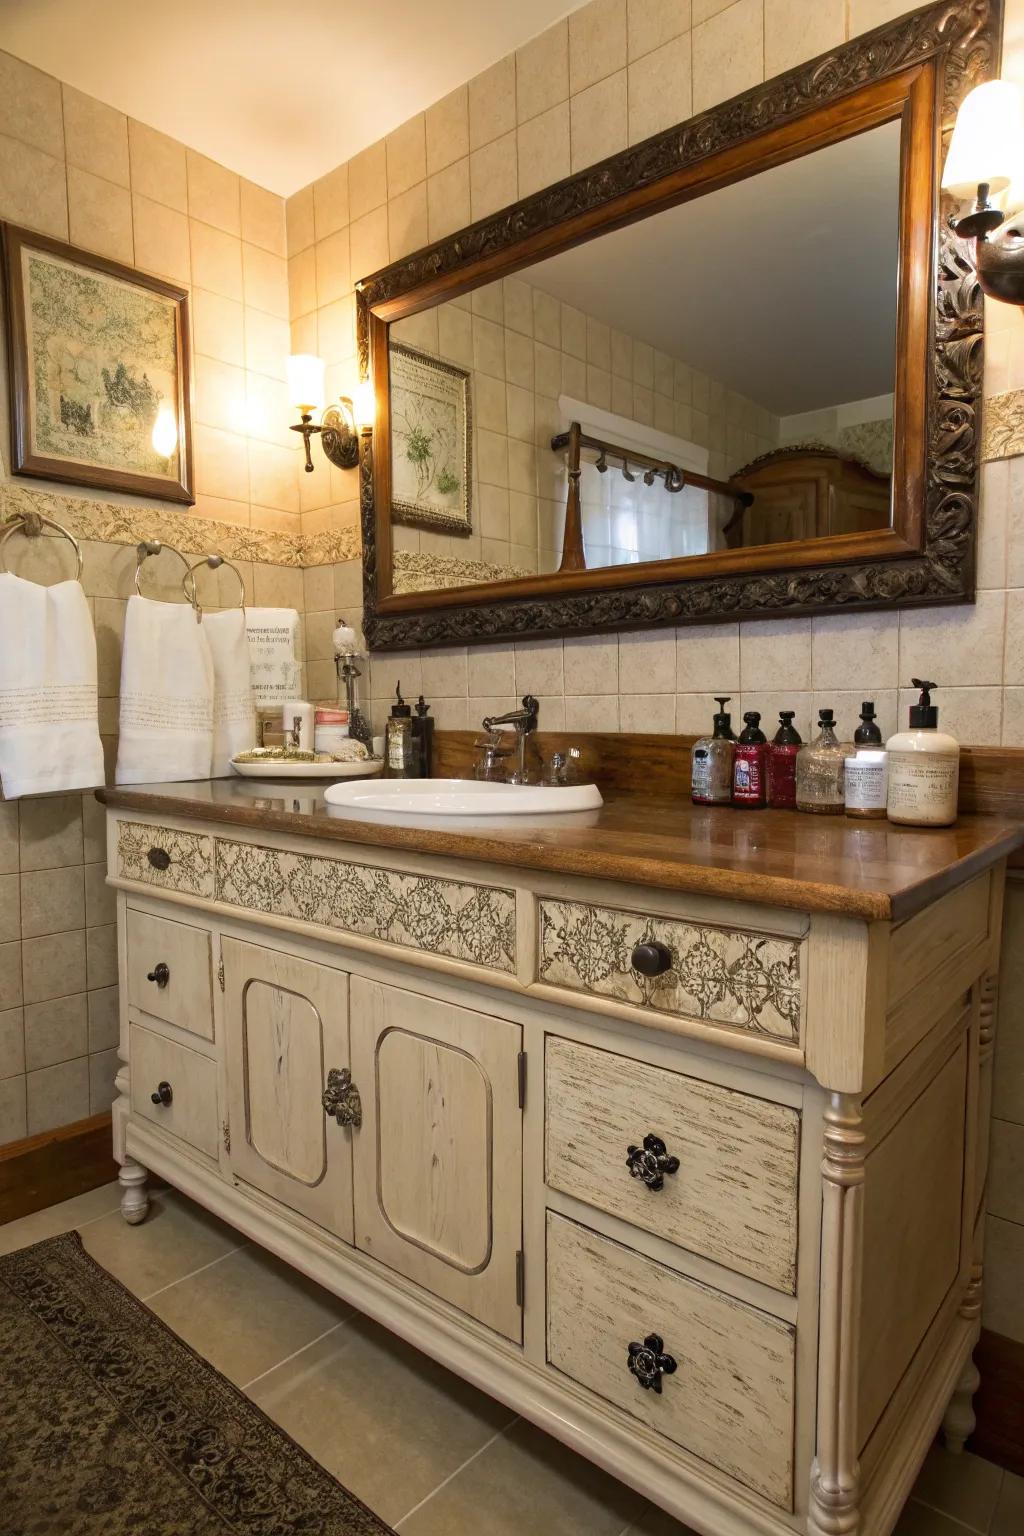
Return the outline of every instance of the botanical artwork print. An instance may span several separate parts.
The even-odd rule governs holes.
[[[152,441],[153,426],[162,405],[178,417],[178,348],[177,303],[170,297],[39,250],[22,249],[29,382],[30,449],[35,454],[125,474],[146,475],[178,482],[180,470],[177,446],[167,458],[156,451]]]
[[[569,902],[541,902],[540,977],[543,981],[604,995],[638,1006],[765,1034],[796,1044],[799,1034],[801,1003],[800,944],[795,940],[671,919],[651,920],[640,915]],[[636,944],[656,942],[666,945],[672,956],[672,968],[651,979],[633,969],[631,957]]]
[[[389,349],[390,369],[392,456],[392,514],[397,520],[469,535],[471,529],[469,373],[403,346],[394,345]]]

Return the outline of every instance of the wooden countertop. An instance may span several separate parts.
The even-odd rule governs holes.
[[[885,821],[864,821],[781,812],[696,807],[678,797],[608,796],[602,810],[547,818],[505,818],[501,825],[420,822],[415,825],[362,821],[324,804],[322,791],[293,784],[217,780],[100,789],[97,797],[109,807],[155,816],[172,816],[361,845],[404,850],[770,904],[803,911],[839,912],[867,919],[903,921],[944,893],[1004,858],[1024,842],[1024,823],[994,816],[964,815],[953,828],[932,830],[900,828]]]

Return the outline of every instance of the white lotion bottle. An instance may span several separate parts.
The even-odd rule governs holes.
[[[953,824],[957,816],[960,745],[954,736],[938,731],[938,708],[931,703],[930,693],[936,684],[915,678],[912,685],[921,690],[919,702],[910,708],[910,729],[893,735],[887,742],[888,766],[887,815],[892,823],[911,826],[941,827]]]

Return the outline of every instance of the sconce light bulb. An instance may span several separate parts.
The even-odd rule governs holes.
[[[169,405],[160,405],[152,430],[151,439],[153,450],[161,458],[169,460],[174,453],[177,445],[177,424],[175,415]]]
[[[942,177],[942,187],[963,202],[975,199],[979,185],[987,184],[992,194],[1000,194],[1019,175],[1022,165],[1021,143],[1024,138],[1024,106],[1020,87],[1010,81],[996,80],[981,84],[969,92],[959,109]]]
[[[294,354],[287,359],[287,379],[290,402],[301,415],[312,415],[325,407],[325,362],[314,354]]]
[[[360,381],[356,387],[353,403],[355,422],[358,429],[367,429],[373,427],[375,418],[375,401],[372,380],[366,379]]]

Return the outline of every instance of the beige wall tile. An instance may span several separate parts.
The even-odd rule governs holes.
[[[244,241],[262,248],[281,258],[287,256],[287,241],[285,220],[284,201],[280,196],[242,178],[240,185],[240,203],[241,233]]]
[[[349,221],[349,199],[348,166],[347,161],[313,184],[311,191],[312,201],[312,227],[307,232],[304,228],[293,235],[289,225],[288,252],[292,254],[310,242],[314,235],[316,240],[323,240],[346,227]]]
[[[290,337],[289,324],[287,320],[260,310],[250,308],[245,310],[245,361],[247,369],[283,381],[286,377],[286,362],[290,349]]]
[[[508,133],[516,124],[516,102],[515,57],[510,55],[496,63],[469,82],[468,93],[470,149],[475,150]]]
[[[88,1050],[87,999],[84,991],[44,1002],[30,1004],[26,1007],[24,1025],[26,1070],[31,1072],[85,1055]]]
[[[427,183],[421,181],[388,202],[388,226],[389,260],[395,261],[428,243]]]
[[[5,1009],[0,1015],[0,1080],[23,1074],[25,1070],[25,1049],[23,1008]],[[0,1136],[0,1145],[4,1144]]]
[[[845,0],[764,0],[764,57],[765,79],[781,73],[840,45],[845,39],[846,11]]]
[[[289,310],[290,316],[293,320],[316,310],[318,298],[316,280],[316,247],[310,246],[298,254],[290,258],[288,264]]]
[[[135,193],[132,198],[135,264],[141,270],[150,272],[187,286],[191,279],[190,242],[188,220],[184,214]]]
[[[764,79],[763,28],[762,0],[735,0],[734,4],[693,29],[693,111],[700,112],[745,90]]]
[[[318,313],[318,340],[319,352],[328,364],[337,363],[353,357],[355,352],[355,304],[354,295],[350,294],[321,308]]]
[[[0,217],[39,232],[68,240],[67,182],[64,162],[10,137],[0,135]]]
[[[427,198],[428,239],[433,242],[467,225],[471,220],[470,177],[470,162],[468,156],[449,165],[429,178],[426,184]]]
[[[0,802],[0,873],[8,873],[16,871],[19,865],[19,809],[18,802]]]
[[[290,258],[315,242],[314,199],[314,189],[311,184],[289,197],[285,203],[287,253]],[[332,177],[344,173],[346,212],[347,222],[347,164],[331,173]]]
[[[274,443],[296,453],[300,450],[299,440],[290,430],[290,423],[293,418],[293,408],[285,381],[259,373],[247,373],[245,385],[245,415],[246,429],[250,437]]]
[[[387,199],[386,143],[382,140],[355,155],[349,163],[349,199],[350,219],[355,220],[385,203]]]
[[[9,135],[54,157],[62,157],[64,153],[62,118],[61,87],[56,79],[6,52],[0,52],[0,133]]]
[[[239,301],[197,288],[192,293],[192,317],[195,353],[241,367],[245,364],[245,334],[243,306]]]
[[[706,722],[710,728],[711,715],[717,707],[713,701],[714,692],[739,694],[740,679],[739,626],[735,622],[719,625],[698,625],[679,628],[676,638],[676,692],[681,693],[701,693]]]
[[[241,247],[243,272],[243,295],[246,306],[257,309],[286,320],[289,316],[288,270],[286,260],[258,246],[243,242]]]
[[[1024,879],[1011,874],[1005,892],[997,1025],[993,1082],[993,1115],[1024,1125],[1024,1030],[1014,1026],[1024,1002]]]
[[[220,230],[195,220],[190,220],[190,236],[192,281],[197,286],[230,298],[242,299],[242,249],[240,240]]]
[[[995,1118],[992,1124],[990,1178],[988,1210],[994,1216],[1024,1224],[1024,1124]]]
[[[133,263],[134,255],[131,196],[127,190],[70,166],[67,172],[70,240],[75,245],[129,265]]]
[[[128,124],[131,182],[132,190],[182,212],[188,211],[188,191],[185,148],[182,144],[155,129],[130,118]]]
[[[194,382],[195,400],[195,421],[200,424],[231,432],[247,431],[246,393],[246,375],[244,369],[203,355],[197,355],[195,361]]]
[[[733,4],[736,0],[692,0],[691,8],[692,22],[694,26],[723,11]]]
[[[273,444],[251,441],[248,449],[251,502],[263,507],[296,513],[300,511],[298,489],[299,457],[295,452]]]
[[[654,50],[689,30],[691,23],[691,11],[690,0],[627,0],[627,43],[629,60],[633,61]]]
[[[1024,590],[1016,589],[1005,593],[1006,618],[1005,654],[1002,680],[1005,684],[1016,685],[1024,684]],[[977,679],[988,681],[993,679]]]
[[[349,227],[351,272],[354,284],[389,262],[388,226],[388,212],[385,205],[357,220]]]
[[[46,869],[81,864],[83,855],[81,795],[62,795],[22,801],[20,809],[20,866],[22,871]]]
[[[84,878],[87,925],[91,927],[96,925],[114,923],[116,919],[116,894],[113,888],[106,884],[106,862],[95,862],[84,865]]]
[[[1020,1277],[1024,1272],[1024,1225],[991,1216],[986,1221],[985,1246],[985,1286],[982,1321],[987,1328],[1024,1343],[1024,1291],[1020,1284]]]
[[[740,641],[741,683],[743,692],[789,688],[805,690],[811,687],[811,621],[807,619],[749,621],[740,625]]]
[[[1000,592],[979,592],[976,604],[964,607],[905,610],[900,615],[899,676],[906,683],[912,676],[931,677],[937,656],[941,658],[942,679],[935,679],[944,686],[1000,683],[1002,679],[1002,656],[1004,632],[1004,594]],[[941,691],[937,702],[942,705]]]
[[[316,286],[316,301],[321,306],[330,304],[352,290],[349,245],[349,231],[347,227],[318,242],[315,248]]]
[[[628,69],[629,121],[628,125],[629,143],[633,144],[685,120],[692,112],[691,54],[692,46],[690,33],[685,33],[642,57]]]
[[[522,125],[517,131],[519,196],[526,197],[568,175],[570,170],[570,142],[569,103],[565,102]]]
[[[515,133],[510,133],[473,152],[469,160],[471,213],[474,221],[484,217],[514,202],[519,195],[517,164],[517,145]]]
[[[571,93],[575,94],[625,66],[627,61],[627,15],[626,0],[589,0],[591,2],[569,16],[569,68]]]
[[[7,1011],[21,1006],[23,1000],[22,947],[20,940],[0,944],[0,1010]]]
[[[28,1134],[33,1135],[86,1118],[90,1114],[89,1097],[88,1060],[84,1057],[26,1074]]]
[[[571,104],[571,170],[578,171],[627,147],[627,92],[626,69],[622,70],[572,97]]]
[[[895,19],[916,7],[905,0],[848,0],[848,35],[851,39],[862,33]]]
[[[190,217],[236,236],[241,235],[240,179],[237,174],[207,157],[188,148],[186,156],[188,198],[188,210]]]
[[[115,1079],[120,1066],[117,1050],[112,1048],[89,1056],[89,1113],[94,1116],[104,1112],[110,1107],[116,1096]]]
[[[468,86],[464,85],[432,105],[425,114],[426,160],[426,173],[433,175],[469,154],[469,127]]]
[[[1014,687],[1003,687],[1003,717],[1001,742],[1002,746],[1024,747],[1024,688]]]
[[[393,199],[426,178],[426,146],[424,113],[418,113],[385,138],[388,198]]]
[[[249,481],[247,443],[243,436],[199,425],[194,428],[193,437],[197,490],[204,495],[235,501],[249,501]]]
[[[648,694],[673,695],[673,710],[676,687],[676,646],[674,629],[627,632],[619,634],[619,663],[620,693],[629,694],[638,691]],[[627,725],[620,711],[620,724],[622,730],[658,729],[652,726]]]
[[[20,893],[19,878],[16,873],[0,875],[0,943],[6,943],[19,939],[21,935]]]
[[[88,928],[86,932],[87,986],[91,989],[114,985],[117,980],[117,940],[115,923]]]
[[[85,905],[83,871],[81,865],[62,868],[27,872],[21,874],[21,930],[23,938],[35,937],[85,927]]]
[[[23,1138],[28,1134],[27,1125],[25,1078],[23,1074],[0,1080],[0,1146]]]
[[[22,958],[25,1004],[42,1001],[86,990],[86,956],[85,931],[80,929],[24,940],[22,946]]]
[[[127,117],[113,108],[65,84],[62,88],[65,145],[68,164],[125,187],[130,186]]]
[[[851,680],[862,689],[893,688],[899,685],[899,614],[832,614],[812,620],[812,663],[813,685],[815,689],[849,687]]]
[[[581,696],[617,694],[619,687],[619,655],[618,638],[614,634],[582,637],[565,637],[563,647],[564,687],[567,695]]]
[[[116,984],[92,990],[87,994],[88,1034],[88,1048],[90,1052],[104,1051],[117,1046],[119,1034],[119,990]]]
[[[516,53],[516,87],[517,119],[521,124],[569,98],[568,37],[568,21],[562,20],[533,39]]]

